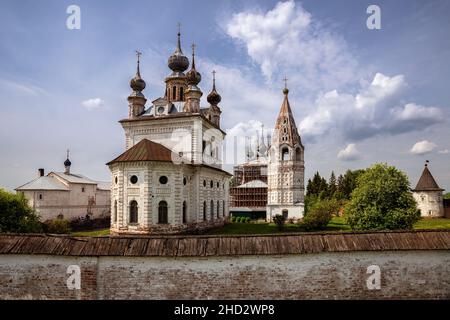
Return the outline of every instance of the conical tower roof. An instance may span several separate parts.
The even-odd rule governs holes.
[[[442,191],[445,189],[441,189],[438,185],[431,173],[429,169],[427,164],[426,163],[422,173],[422,174],[414,190],[412,191]]]
[[[283,91],[284,95],[284,99],[282,104],[280,110],[275,126],[275,134],[272,143],[283,144],[287,144],[293,147],[298,144],[301,145],[301,141],[290,105],[288,97],[289,90],[286,87]]]

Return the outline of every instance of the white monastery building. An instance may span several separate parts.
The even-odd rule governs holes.
[[[285,87],[283,91],[284,97],[278,117],[276,121],[268,156],[268,167],[267,171],[268,185],[267,208],[267,220],[271,221],[275,215],[283,215],[285,219],[297,220],[302,218],[304,214],[304,147],[297,129],[288,98],[289,90]]]
[[[137,52],[137,71],[135,77],[130,81],[131,93],[128,99],[129,112],[127,118],[120,121],[125,133],[125,152],[107,164],[112,172],[111,206],[111,234],[162,234],[196,232],[209,228],[223,225],[228,216],[228,195],[230,174],[222,169],[222,142],[226,134],[220,127],[221,110],[218,105],[222,99],[216,90],[214,70],[212,89],[207,98],[209,105],[200,109],[200,99],[203,93],[198,86],[201,80],[201,74],[196,70],[194,44],[192,48],[192,58],[190,70],[185,73],[189,66],[189,60],[182,52],[179,33],[178,42],[175,50],[168,60],[168,66],[172,72],[165,78],[166,89],[163,96],[156,99],[146,106],[147,99],[142,92],[147,85],[140,75],[140,53]]]
[[[443,193],[444,189],[440,188],[428,168],[428,161],[427,161],[424,168],[421,176],[416,186],[413,190],[413,195],[416,201],[422,217],[443,217],[444,215]]]
[[[37,178],[17,188],[16,192],[24,195],[30,205],[40,217],[41,221],[57,219],[72,219],[81,217],[98,218],[110,215],[110,183],[92,180],[80,174],[75,174],[70,172],[71,163],[68,157],[64,163],[65,168],[65,172],[51,172],[45,176],[44,169],[39,169]]]

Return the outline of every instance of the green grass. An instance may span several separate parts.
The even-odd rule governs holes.
[[[279,231],[277,227],[274,223],[267,223],[231,223],[221,228],[211,230],[206,234],[215,235],[261,234],[270,234],[296,232],[305,232],[305,230],[296,224],[286,224],[284,231]],[[450,219],[440,218],[423,218],[414,225],[414,229],[450,229]],[[333,217],[327,227],[323,231],[351,231],[350,226],[345,221],[345,217]],[[73,236],[100,236],[109,235],[109,229],[102,229],[92,231],[74,232],[70,234]]]
[[[446,218],[423,218],[417,222],[414,226],[414,229],[450,229],[450,219]]]
[[[90,231],[86,231],[72,232],[71,235],[74,236],[86,236],[88,237],[108,235],[110,231],[108,227],[107,229],[103,229]]]

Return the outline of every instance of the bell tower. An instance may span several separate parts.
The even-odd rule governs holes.
[[[285,77],[285,88],[283,89],[284,99],[276,122],[271,144],[269,150],[268,173],[268,192],[267,219],[272,220],[275,215],[282,215],[287,219],[297,220],[302,218],[304,214],[304,147],[297,129],[288,98],[287,80]]]
[[[136,50],[137,60],[137,68],[135,77],[130,80],[130,85],[132,92],[128,98],[129,108],[129,118],[133,118],[137,117],[143,113],[145,108],[145,104],[147,100],[143,94],[142,91],[145,89],[146,85],[145,81],[141,78],[140,71],[140,57],[142,53]]]

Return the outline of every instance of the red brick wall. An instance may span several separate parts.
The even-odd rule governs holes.
[[[336,298],[351,299],[393,299],[397,298],[422,299],[450,299],[450,251],[390,251],[304,254],[286,255],[211,257],[74,257],[39,255],[0,255],[0,299],[193,299],[312,299],[332,299]],[[66,272],[68,266],[73,264],[81,266],[81,290],[67,290],[66,281],[69,276]],[[368,290],[366,283],[368,276],[366,268],[371,265],[378,265],[381,270],[381,290]]]

